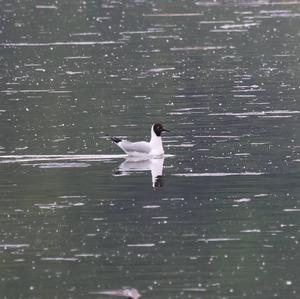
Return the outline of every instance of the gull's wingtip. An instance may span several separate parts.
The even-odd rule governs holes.
[[[115,137],[111,137],[111,139],[113,142],[118,144],[118,143],[122,141],[121,139]]]

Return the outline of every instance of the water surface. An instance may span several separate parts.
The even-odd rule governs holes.
[[[299,234],[300,224],[299,87],[300,7],[297,2],[233,1],[64,1],[58,2],[1,2],[0,55],[1,62],[0,81],[0,189],[1,193],[0,208],[0,265],[1,269],[0,292],[7,298],[113,298],[114,291],[127,287],[137,289],[142,298],[299,298]],[[164,135],[165,158],[158,161],[128,161],[120,150],[109,141],[108,135],[135,140],[149,139],[151,123],[161,121],[171,132]]]

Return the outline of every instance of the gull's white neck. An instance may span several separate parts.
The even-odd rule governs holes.
[[[162,144],[162,140],[161,136],[157,136],[154,131],[152,125],[151,132],[151,137],[150,144],[153,149],[153,151],[156,155],[160,155],[164,153],[163,147]]]

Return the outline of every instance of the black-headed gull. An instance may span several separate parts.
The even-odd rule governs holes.
[[[137,142],[132,142],[114,137],[110,138],[116,144],[129,156],[141,156],[156,157],[160,157],[164,155],[164,151],[162,143],[162,139],[161,134],[165,131],[169,132],[168,130],[164,129],[162,125],[160,123],[156,123],[152,125],[151,130],[151,138],[150,142],[143,141]]]

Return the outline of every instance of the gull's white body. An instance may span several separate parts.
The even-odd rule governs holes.
[[[164,155],[164,151],[162,143],[162,139],[161,136],[157,136],[154,131],[152,125],[151,132],[151,138],[150,142],[143,141],[137,142],[131,142],[126,140],[122,140],[119,142],[115,142],[128,156],[141,157],[161,157]]]

